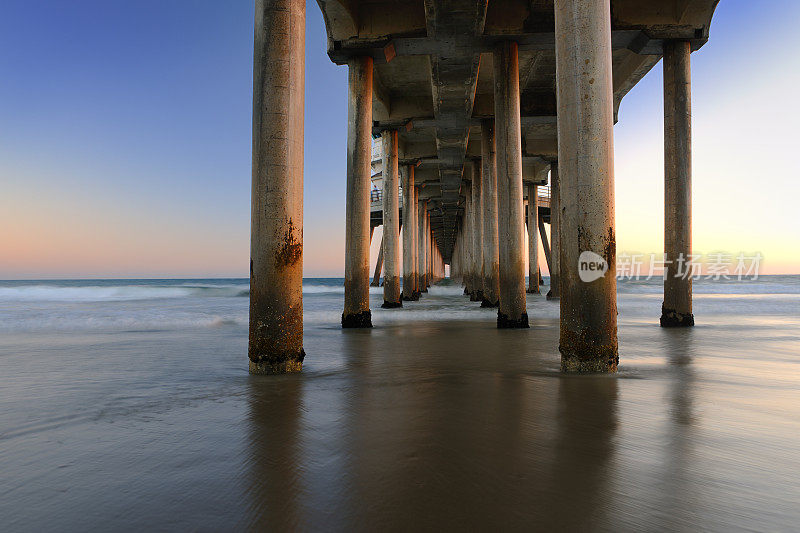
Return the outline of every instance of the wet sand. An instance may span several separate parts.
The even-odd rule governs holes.
[[[4,334],[0,345],[2,426],[0,430],[0,515],[8,531],[99,529],[212,530],[239,528],[321,530],[484,529],[789,531],[800,525],[800,335],[798,314],[767,312],[748,316],[734,314],[751,296],[697,296],[698,327],[687,331],[658,328],[658,299],[620,295],[620,372],[614,376],[564,376],[558,373],[556,304],[535,296],[530,303],[531,330],[496,330],[492,310],[481,310],[451,289],[434,287],[428,296],[400,311],[373,309],[375,330],[340,330],[329,302],[308,306],[305,347],[308,354],[303,374],[273,377],[246,375],[246,326],[232,323],[199,330],[86,331],[81,333]],[[456,309],[475,314],[450,320],[445,313]]]

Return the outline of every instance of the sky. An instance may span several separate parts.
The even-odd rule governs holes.
[[[247,277],[249,261],[253,16],[253,0],[70,0],[4,0],[0,12],[0,279],[159,277]],[[793,0],[722,0],[715,14],[709,43],[693,55],[693,239],[695,252],[762,253],[762,273],[800,273],[800,137],[797,98],[800,4]],[[343,275],[348,71],[327,59],[324,23],[315,1],[307,9],[304,265],[306,277]],[[618,253],[656,253],[663,250],[663,105],[660,63],[623,100],[615,133],[616,217]],[[373,242],[373,265],[379,240]]]

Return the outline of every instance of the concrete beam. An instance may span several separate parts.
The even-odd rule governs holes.
[[[329,57],[334,63],[344,64],[353,56],[367,55],[373,58],[376,63],[388,63],[397,57],[410,56],[428,56],[455,57],[491,53],[500,41],[511,40],[517,42],[520,51],[552,51],[555,47],[555,34],[551,31],[528,33],[493,35],[467,35],[458,39],[444,39],[430,36],[430,29],[428,36],[401,37],[385,37],[374,39],[363,39],[357,38],[334,41],[328,52]],[[663,43],[665,39],[683,38],[695,42],[698,48],[707,41],[707,36],[702,33],[698,34],[698,29],[688,25],[680,26],[660,26],[618,29],[614,31],[612,45],[614,50],[625,49],[642,55],[661,55],[663,51]]]

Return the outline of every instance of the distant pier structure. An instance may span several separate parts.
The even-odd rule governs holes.
[[[537,318],[526,315],[526,294],[539,292],[537,243],[541,239],[552,281],[547,297],[560,305],[560,366],[564,372],[615,372],[618,362],[615,255],[613,126],[623,97],[663,58],[664,79],[665,277],[661,327],[693,326],[691,278],[674,275],[681,259],[691,255],[691,97],[690,54],[706,44],[716,0],[317,0],[327,27],[329,58],[349,69],[345,286],[342,328],[373,327],[369,298],[370,275],[369,248],[375,226],[383,224],[383,240],[374,283],[383,269],[384,308],[394,308],[416,300],[450,268],[451,277],[462,280],[470,300],[498,309],[497,328],[525,328]],[[301,371],[303,358],[302,277],[305,0],[256,0],[254,76],[251,279],[249,356],[251,373],[279,373]],[[609,273],[592,281],[581,280],[581,264],[587,251],[602,259]],[[376,159],[380,159],[380,187],[373,187]],[[374,139],[380,139],[380,158],[373,156]]]

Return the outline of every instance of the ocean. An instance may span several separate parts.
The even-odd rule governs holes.
[[[468,301],[460,286],[446,282],[401,309],[381,310],[382,288],[371,288],[372,330],[341,330],[343,279],[304,279],[305,361],[301,375],[249,376],[247,370],[248,279],[0,281],[0,519],[5,531],[271,528],[279,530],[480,529],[796,531],[800,517],[800,276],[763,276],[755,281],[698,280],[694,286],[695,329],[660,329],[661,281],[623,281],[618,285],[620,365],[617,375],[569,376],[559,374],[558,303],[528,294],[529,330],[496,330],[496,311]]]

